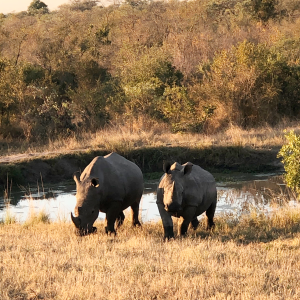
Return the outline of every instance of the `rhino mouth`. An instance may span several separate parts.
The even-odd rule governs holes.
[[[92,227],[90,230],[86,228],[79,228],[81,229],[76,228],[75,230],[75,234],[78,236],[84,236],[95,233],[97,232],[97,228],[96,227]]]

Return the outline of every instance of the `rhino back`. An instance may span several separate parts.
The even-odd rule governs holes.
[[[216,185],[215,180],[212,174],[197,165],[193,165],[192,171],[186,179],[185,186],[184,196],[186,204],[194,206],[201,206],[205,211],[209,207],[212,202],[216,200]]]
[[[141,170],[137,165],[121,156],[116,153],[112,153],[104,157],[97,157],[89,164],[81,175],[82,179],[91,179],[95,177],[99,179],[99,183],[102,189],[102,196],[103,194],[102,202],[113,201],[124,201],[124,206],[128,207],[133,200],[135,201],[142,196],[143,188],[143,176]]]
[[[210,183],[215,182],[215,180],[212,174],[204,169],[197,165],[193,165],[192,171],[191,174],[196,180],[205,183]],[[183,167],[185,165],[184,163]]]

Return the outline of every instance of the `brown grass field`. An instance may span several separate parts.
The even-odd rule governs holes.
[[[100,299],[229,299],[300,299],[300,209],[285,207],[276,210],[268,216],[253,212],[237,220],[234,216],[221,215],[216,218],[216,227],[214,233],[207,233],[204,229],[204,220],[196,231],[190,229],[187,237],[163,242],[163,232],[161,223],[146,223],[140,228],[131,228],[128,221],[119,230],[116,237],[105,236],[102,223],[97,223],[98,233],[84,237],[75,236],[72,224],[67,222],[49,222],[46,215],[40,214],[33,216],[23,224],[14,222],[14,218],[6,218],[0,226],[0,299]]]
[[[119,230],[116,237],[106,236],[103,223],[97,222],[98,233],[85,237],[76,237],[72,223],[62,221],[50,222],[46,213],[33,214],[24,224],[16,222],[16,218],[8,213],[0,225],[0,300],[15,299],[60,299],[108,300],[127,299],[145,300],[176,299],[227,299],[300,299],[300,208],[274,207],[274,213],[267,215],[253,211],[238,218],[231,215],[220,215],[216,217],[216,227],[214,232],[205,232],[204,218],[196,232],[190,229],[187,237],[164,242],[161,222],[143,224],[142,228],[132,228],[127,220]],[[217,135],[173,134],[160,128],[144,131],[137,127],[130,130],[119,127],[73,137],[51,141],[46,145],[2,145],[1,155],[10,155],[34,153],[49,151],[67,152],[82,149],[104,149],[112,151],[116,149],[132,149],[140,147],[170,146],[183,145],[193,147],[209,147],[213,145],[237,145],[245,147],[260,148],[280,147],[285,143],[284,130],[297,129],[299,124],[282,125],[275,128],[265,127],[246,131],[236,127],[232,127]]]
[[[67,137],[55,137],[57,138],[41,144],[36,142],[17,141],[13,140],[0,143],[0,154],[4,160],[6,156],[11,157],[18,155],[23,154],[25,155],[19,159],[29,159],[28,155],[36,156],[49,153],[54,154],[70,153],[74,151],[91,150],[123,151],[141,148],[167,146],[181,146],[193,148],[205,148],[213,146],[234,146],[249,147],[255,149],[268,149],[273,148],[278,149],[286,142],[285,131],[294,130],[297,134],[299,131],[299,122],[283,122],[274,128],[267,125],[257,128],[245,130],[236,126],[231,126],[225,130],[216,134],[207,134],[171,133],[169,129],[157,124],[152,126],[141,123],[136,123],[131,129],[127,126],[112,126],[94,133],[86,132],[79,135]]]

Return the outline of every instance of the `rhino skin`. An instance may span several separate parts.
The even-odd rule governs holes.
[[[76,228],[76,234],[80,235],[84,235],[95,232],[96,228],[93,225],[98,216],[99,211],[106,213],[106,222],[105,230],[107,234],[115,233],[115,221],[118,228],[123,222],[125,217],[123,211],[130,206],[132,210],[132,225],[141,225],[138,218],[139,212],[139,205],[143,192],[143,175],[139,167],[135,164],[116,153],[111,153],[103,157],[99,156],[94,158],[89,165],[85,168],[80,177],[77,171],[73,177],[76,183],[76,198],[75,217],[71,212],[71,218]]]
[[[212,174],[198,166],[188,162],[182,165],[176,162],[172,166],[169,162],[165,163],[163,168],[165,173],[160,180],[157,191],[157,201],[156,201],[163,224],[164,230],[164,239],[174,238],[173,225],[172,216],[180,218],[178,231],[178,235],[185,235],[190,223],[195,230],[199,223],[197,216],[198,216],[205,212],[208,219],[208,229],[213,228],[214,224],[213,219],[216,207],[217,199],[217,193],[215,180]]]

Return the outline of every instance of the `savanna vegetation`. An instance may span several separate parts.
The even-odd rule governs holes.
[[[146,131],[154,127],[167,128],[169,132],[184,132],[213,134],[235,126],[244,130],[266,125],[273,126],[281,122],[298,119],[300,110],[300,5],[298,0],[237,0],[161,1],[131,0],[103,7],[94,0],[72,0],[55,11],[49,11],[46,1],[34,0],[25,12],[0,15],[0,134],[4,142],[15,140],[33,143],[80,135],[85,132],[96,132],[108,125],[125,126],[131,133],[135,128]]]
[[[224,166],[242,165],[245,160],[254,166],[258,164],[259,151],[253,159],[248,152],[240,163],[241,148],[264,149],[279,148],[286,142],[282,128],[297,128],[300,109],[300,3],[296,0],[218,0],[168,1],[128,0],[105,7],[99,6],[97,0],[72,0],[55,11],[49,11],[46,1],[34,0],[25,12],[0,15],[0,124],[1,154],[9,154],[13,143],[17,143],[17,151],[57,151],[79,149],[114,151],[122,153],[141,146],[156,149],[151,158],[161,166],[165,147],[176,146],[175,151],[185,154],[190,148],[209,149],[204,158]],[[76,237],[71,223],[63,221],[51,222],[45,213],[33,215],[21,225],[8,210],[0,225],[0,299],[7,299],[288,299],[300,299],[299,283],[300,209],[274,207],[272,213],[249,212],[241,217],[220,215],[216,217],[215,232],[206,233],[204,220],[195,232],[189,231],[188,236],[162,243],[163,231],[160,222],[143,224],[142,228],[132,229],[127,221],[114,238],[105,236],[102,223],[97,222],[98,233],[82,238]],[[299,137],[290,132],[287,144],[280,153],[291,173],[290,182],[299,182],[297,159]],[[50,162],[55,178],[76,161],[86,164],[81,155],[70,160],[72,164]],[[43,164],[38,160],[36,176],[45,178]],[[4,165],[2,176],[9,183],[11,176]],[[218,147],[223,149],[230,146],[229,154],[211,151]],[[17,168],[14,182],[21,182],[21,171]],[[137,155],[146,166],[148,162],[143,155]]]
[[[285,207],[279,210],[273,206],[274,212],[267,215],[253,211],[239,219],[234,216],[219,215],[216,219],[216,227],[214,233],[208,233],[205,229],[205,223],[202,219],[201,225],[196,231],[190,230],[187,238],[179,238],[164,243],[162,225],[158,223],[146,223],[140,228],[131,228],[128,221],[120,228],[116,237],[108,237],[104,232],[103,224],[97,221],[98,233],[82,238],[75,236],[73,225],[62,221],[50,222],[45,213],[33,214],[24,224],[16,223],[11,216],[4,219],[4,223],[0,224],[0,298],[4,300],[11,299],[128,299],[270,299],[299,299],[300,293],[299,285],[300,209]]]

